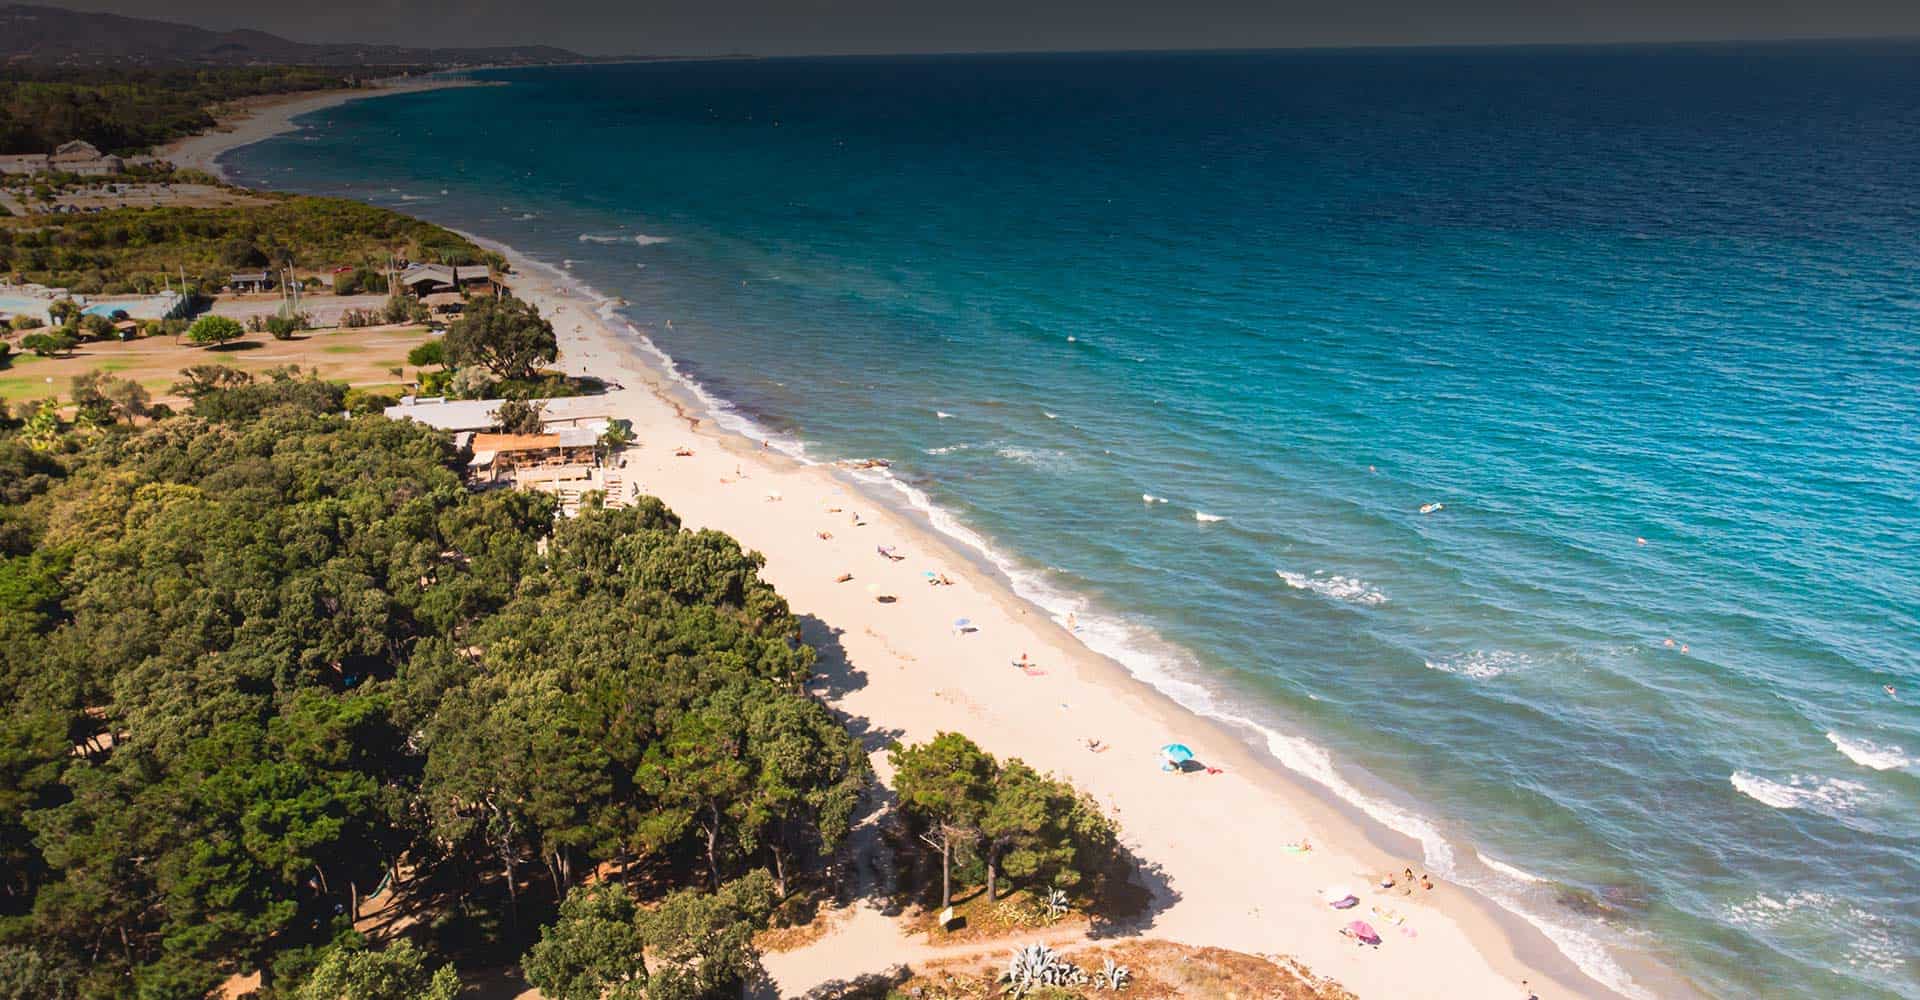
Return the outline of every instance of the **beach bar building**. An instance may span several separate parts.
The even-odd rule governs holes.
[[[263,292],[274,288],[273,275],[269,271],[262,270],[255,272],[230,273],[228,285],[234,292]]]
[[[550,433],[522,434],[474,433],[469,442],[472,452],[469,468],[471,478],[488,483],[512,482],[519,485],[592,479],[592,471],[599,466],[599,433],[589,428],[559,428]]]
[[[432,296],[450,293],[465,295],[489,295],[493,293],[493,284],[486,267],[474,265],[415,264],[402,271],[398,279],[400,287],[409,295],[423,299]]]

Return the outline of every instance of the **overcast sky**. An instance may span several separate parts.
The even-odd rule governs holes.
[[[326,0],[286,3],[243,3],[230,0],[80,0],[56,5],[186,22],[216,28],[254,27],[302,41],[364,41],[436,46],[548,43],[590,54],[786,54],[1012,50],[1254,48],[1336,45],[1635,41],[1920,35],[1920,0],[1619,0],[960,0],[450,0]]]

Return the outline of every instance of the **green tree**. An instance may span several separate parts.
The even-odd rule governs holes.
[[[735,995],[757,966],[758,956],[751,942],[754,934],[765,927],[773,906],[772,879],[764,871],[756,871],[711,893],[688,889],[670,894],[654,909],[640,910],[625,887],[604,883],[577,890],[562,905],[559,920],[542,931],[542,938],[522,961],[528,981],[554,1000],[700,1000]]]
[[[561,904],[557,920],[541,930],[540,940],[525,955],[521,963],[526,980],[551,1000],[650,1000],[646,988],[648,973],[645,956],[645,941],[638,925],[639,909],[627,888],[616,883],[602,882],[571,892]]]
[[[81,314],[81,308],[72,298],[61,298],[50,303],[47,310],[50,320],[57,325],[68,325]]]
[[[97,340],[115,339],[116,334],[112,320],[104,316],[93,314],[88,314],[81,317],[75,326],[79,332],[87,338]]]
[[[677,718],[663,738],[649,747],[635,780],[654,797],[659,806],[652,819],[651,834],[654,841],[665,844],[690,827],[697,830],[713,888],[719,889],[722,840],[735,808],[746,803],[752,771],[743,754],[744,746],[736,711],[717,707],[686,712]]]
[[[543,428],[544,403],[513,399],[503,401],[493,414],[501,432],[511,434],[539,434]]]
[[[917,825],[916,835],[940,855],[942,866],[941,907],[951,905],[952,893],[951,869],[954,852],[971,840],[992,800],[993,784],[998,768],[993,758],[962,734],[941,732],[929,743],[893,748],[888,756],[895,771],[895,789],[905,812]]]
[[[70,395],[79,415],[92,423],[105,424],[124,420],[130,424],[149,413],[150,397],[145,388],[138,383],[94,370],[74,377],[71,382]]]
[[[776,895],[787,896],[789,871],[797,854],[815,848],[829,852],[845,838],[858,797],[871,780],[871,768],[857,741],[817,702],[803,695],[751,699],[747,707],[747,743],[753,769],[753,783],[746,802],[740,807],[743,848],[750,854],[763,844],[773,859]]]
[[[1006,761],[995,778],[992,801],[981,815],[979,829],[986,866],[988,899],[997,899],[997,875],[1003,871],[1014,879],[1038,881],[1068,889],[1079,886],[1110,866],[1117,848],[1117,830],[1089,798],[1076,792],[1070,784],[1040,774],[1018,759]]]
[[[751,941],[756,932],[765,928],[773,906],[772,878],[764,871],[757,870],[711,894],[686,889],[670,895],[657,907],[640,916],[641,933],[651,965],[646,994],[647,1000],[701,1000],[738,995],[740,987],[757,969],[758,955]]]
[[[57,955],[53,955],[31,946],[0,945],[0,1000],[78,1000],[82,975],[74,964]]]
[[[215,393],[253,385],[254,377],[247,372],[227,366],[212,364],[197,364],[181,370],[182,380],[170,387],[172,393],[194,400]]]
[[[245,328],[237,321],[227,317],[216,315],[206,315],[195,321],[187,332],[188,339],[193,343],[204,346],[219,346],[244,336]]]
[[[451,324],[444,338],[446,358],[457,367],[477,364],[503,379],[528,379],[535,375],[539,365],[552,363],[558,356],[557,341],[552,325],[531,305],[514,297],[476,299],[469,303],[459,319]]]
[[[444,367],[447,363],[444,343],[436,338],[417,345],[410,350],[407,356],[407,362],[417,368],[436,366]]]
[[[292,1000],[456,1000],[461,991],[461,985],[452,965],[443,965],[429,974],[425,954],[404,938],[380,951],[357,946],[337,946],[329,948],[306,980],[292,992]]]

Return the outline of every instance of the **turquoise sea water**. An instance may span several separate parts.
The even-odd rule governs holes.
[[[873,483],[989,553],[1027,596],[1080,620],[1083,637],[1194,707],[1257,724],[1277,757],[1426,845],[1428,865],[1529,915],[1596,974],[1644,994],[1674,990],[1672,980],[1621,972],[1649,955],[1711,996],[1920,997],[1920,165],[1920,46],[1804,46],[924,58],[666,64],[503,72],[508,84],[347,104],[229,160],[240,181],[357,196],[500,239],[633,303],[625,315],[717,399],[813,458],[886,457],[896,476]]]

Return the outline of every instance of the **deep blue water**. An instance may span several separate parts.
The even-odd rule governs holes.
[[[1920,46],[1798,46],[990,57],[689,63],[512,72],[507,85],[383,99],[322,112],[304,133],[242,151],[231,161],[243,181],[360,196],[504,240],[634,303],[627,315],[711,392],[818,457],[879,456],[954,529],[978,534],[1027,595],[1078,617],[1086,638],[1195,706],[1265,725],[1275,753],[1427,844],[1429,865],[1529,913],[1605,976],[1601,943],[1631,968],[1650,956],[1714,996],[1920,997],[1920,194]],[[1673,988],[1641,970],[1643,993]]]

